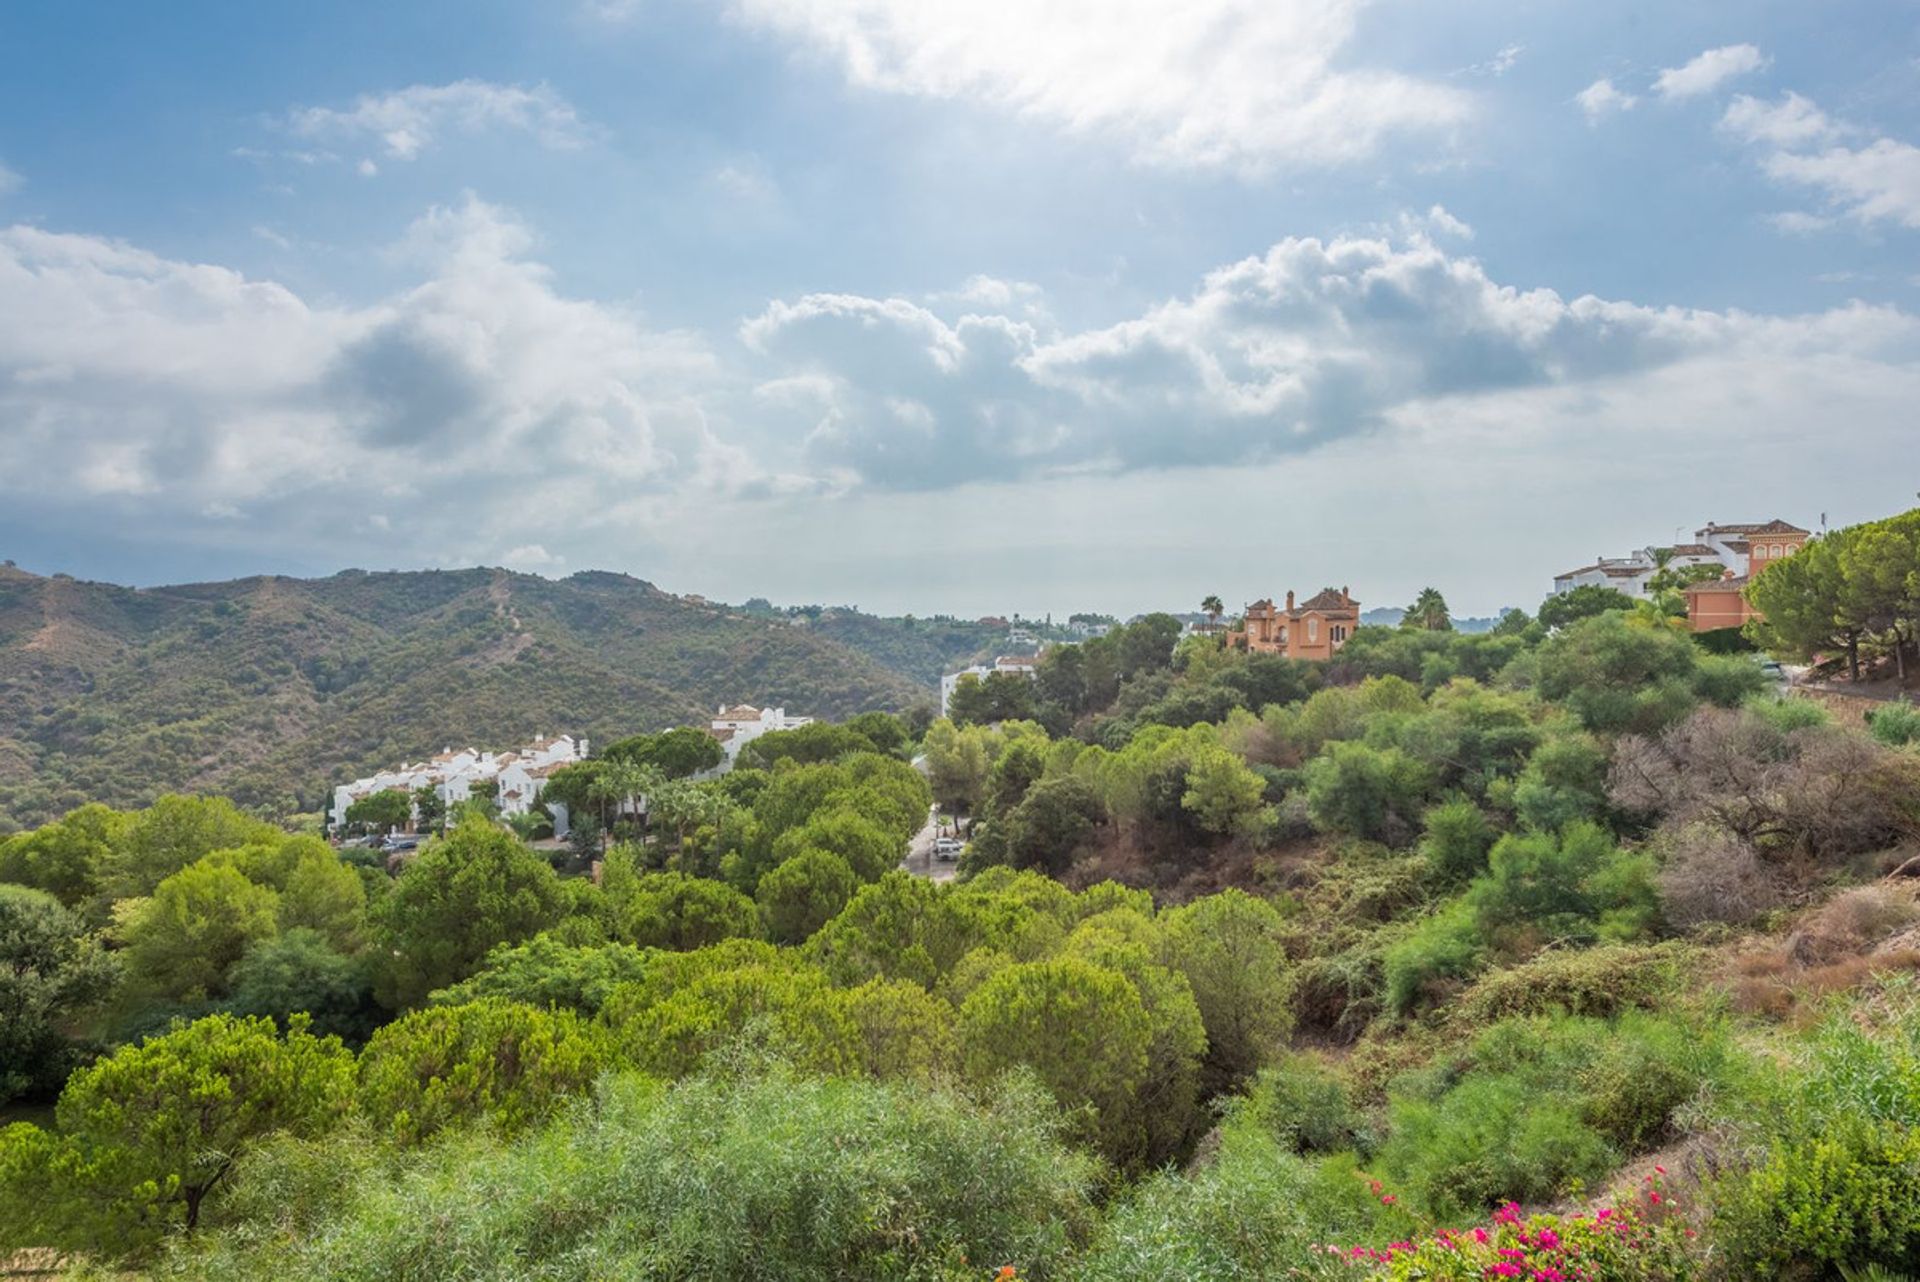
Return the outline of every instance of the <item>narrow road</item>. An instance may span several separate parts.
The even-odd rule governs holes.
[[[932,852],[933,844],[939,833],[935,811],[930,811],[926,824],[911,840],[908,852],[900,865],[901,869],[936,882],[945,882],[953,879],[956,871],[956,863],[934,860]]]

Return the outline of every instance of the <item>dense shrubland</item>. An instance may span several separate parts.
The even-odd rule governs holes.
[[[1366,628],[1326,667],[1231,654],[1152,619],[1050,654],[1032,686],[982,685],[924,731],[884,716],[766,737],[723,779],[693,783],[691,745],[635,739],[560,783],[609,815],[605,850],[536,852],[481,814],[466,814],[396,871],[358,865],[209,798],[169,798],[137,813],[92,806],[0,844],[4,1094],[54,1112],[0,1135],[0,1243],[180,1277],[914,1278],[1329,1277],[1823,1278],[1845,1269],[1919,1267],[1920,904],[1901,867],[1920,835],[1920,752],[1774,696],[1751,658],[1707,652],[1652,610],[1604,608],[1553,628],[1513,618],[1492,634]],[[935,798],[971,832],[959,880],[944,886],[894,870]],[[646,825],[616,804],[637,779],[653,790]]]

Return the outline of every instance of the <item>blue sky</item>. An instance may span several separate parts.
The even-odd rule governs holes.
[[[540,571],[621,568],[681,591],[922,611],[1135,609],[1349,583],[1366,604],[1400,603],[1431,582],[1465,612],[1534,604],[1556,571],[1715,520],[1852,521],[1912,505],[1920,461],[1920,23],[1890,3],[1427,4],[1324,0],[725,0],[558,0],[544,4],[17,4],[0,11],[0,548],[29,568],[132,582],[484,562]]]

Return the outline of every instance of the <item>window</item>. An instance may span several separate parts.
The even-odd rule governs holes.
[[[1319,627],[1319,618],[1310,618],[1307,620],[1308,632],[1308,643],[1314,643],[1318,641]]]
[[[1342,625],[1336,625],[1331,628],[1330,637],[1331,641],[1336,645],[1343,643],[1347,635],[1347,629]]]
[[[1782,545],[1771,545],[1770,556],[1777,558],[1783,555]]]

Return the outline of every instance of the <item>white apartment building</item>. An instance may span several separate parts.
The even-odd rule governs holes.
[[[741,747],[766,733],[796,729],[812,723],[813,717],[788,715],[783,708],[761,708],[745,704],[720,707],[711,723],[710,732],[720,743],[726,755],[720,766],[708,773],[708,777],[729,771],[734,767]]]
[[[564,734],[552,737],[542,734],[518,750],[498,754],[467,748],[456,750],[450,747],[422,762],[404,764],[336,787],[328,817],[330,826],[337,829],[346,823],[346,810],[355,802],[383,791],[398,790],[411,794],[428,785],[449,808],[471,799],[475,785],[491,780],[497,785],[496,800],[502,815],[525,813],[536,803],[545,779],[557,769],[587,758],[589,741]],[[564,836],[568,828],[564,806],[552,806],[556,836]]]
[[[1036,674],[1039,655],[1020,655],[1016,656],[999,656],[991,665],[977,664],[941,678],[940,714],[943,718],[949,715],[950,703],[954,692],[963,678],[970,676],[983,680],[994,673],[1013,673],[1032,679]]]

